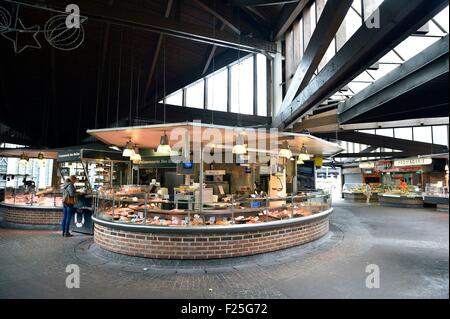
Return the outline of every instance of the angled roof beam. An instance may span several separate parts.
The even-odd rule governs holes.
[[[239,28],[233,22],[231,17],[227,16],[226,12],[228,12],[227,8],[225,6],[221,6],[219,1],[215,3],[216,8],[212,8],[208,5],[202,0],[190,0],[193,2],[199,7],[203,10],[209,13],[215,17],[234,32],[240,36],[241,32]]]
[[[207,50],[205,62],[203,69],[202,74],[203,75],[207,72],[217,50],[217,46],[213,45],[210,45]],[[225,24],[219,21],[219,30],[224,30]]]
[[[338,123],[343,124],[348,123],[355,119],[359,116],[380,106],[403,94],[405,94],[410,91],[449,72],[449,34],[421,52],[369,86],[340,105],[338,109]]]
[[[314,32],[312,35],[307,47],[291,81],[289,87],[282,104],[281,110],[287,108],[298,93],[300,91],[308,84],[317,69],[331,42],[335,36],[354,0],[328,0],[324,8]]]
[[[290,125],[298,117],[331,96],[362,72],[376,62],[390,50],[422,26],[431,18],[448,5],[448,0],[417,0],[413,1],[407,0],[385,0],[378,9],[380,21],[380,28],[368,28],[364,23],[318,74],[293,101],[288,107],[280,112],[273,122],[273,126],[283,129]]]
[[[149,17],[147,13],[132,8],[119,10],[116,8],[109,7],[97,2],[85,0],[78,0],[77,4],[80,6],[82,15],[87,17],[91,20],[109,22],[112,24],[137,29],[139,29],[198,42],[207,43],[253,53],[262,53],[266,55],[276,52],[276,43],[253,37],[238,35],[237,34],[223,31],[217,31],[194,24],[156,16]],[[21,6],[42,7],[43,11],[50,7],[63,13],[67,5],[74,1],[69,0],[47,0],[45,5],[35,5],[25,2],[21,2]]]
[[[287,30],[309,2],[309,0],[301,0],[295,3],[286,4],[283,9],[280,15],[279,23],[277,25],[274,38],[278,40],[282,37]]]
[[[419,154],[425,154],[445,152],[448,151],[446,146],[428,143],[414,141],[366,133],[351,131],[345,131],[343,132],[335,132],[314,134],[319,137],[350,142],[362,144],[379,147],[401,150],[407,152],[411,152]]]
[[[163,36],[161,33],[158,38],[153,57],[147,82],[145,90],[145,98],[147,98],[149,89],[155,72],[160,50],[162,45]],[[168,0],[164,16],[164,18],[168,18],[172,9],[173,4],[173,0]]]
[[[231,4],[237,6],[264,6],[281,5],[300,2],[299,1],[301,0],[231,0]]]

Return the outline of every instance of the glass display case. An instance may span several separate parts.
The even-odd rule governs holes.
[[[425,196],[430,197],[449,198],[449,188],[438,184],[426,184],[424,195]]]
[[[62,190],[56,190],[51,187],[50,188],[38,190],[30,190],[23,188],[5,188],[5,198],[3,202],[5,204],[16,206],[31,206],[45,208],[49,208],[62,207]]]
[[[407,189],[403,190],[396,186],[383,185],[382,188],[382,195],[387,196],[396,196],[417,197],[422,197],[422,193],[420,187],[419,187],[415,185],[408,185]]]
[[[363,193],[364,189],[365,191],[364,184],[362,183],[345,183],[343,187],[343,192],[346,193]]]
[[[145,186],[123,186],[119,188],[101,189],[97,193],[95,209],[97,219],[119,223],[174,227],[219,226],[246,224],[256,224],[287,219],[300,218],[324,212],[331,208],[331,200],[330,195],[320,192],[299,194],[281,198],[257,197],[258,196],[244,198],[230,195],[219,202],[204,202],[201,208],[195,202],[195,196],[178,197],[176,201],[170,201],[159,194],[147,192],[149,188]]]

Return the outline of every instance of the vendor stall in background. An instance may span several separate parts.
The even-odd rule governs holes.
[[[345,181],[343,188],[343,195],[345,199],[362,200],[366,198],[364,192],[366,183],[371,185],[371,189],[378,196],[374,197],[383,205],[407,207],[422,207],[426,204],[436,205],[439,209],[443,210],[448,209],[448,168],[447,159],[438,157],[437,158],[427,157],[414,157],[408,158],[360,163],[358,167],[343,168],[343,172]]]
[[[152,258],[175,259],[205,259],[243,256],[281,249],[301,244],[318,238],[327,233],[329,225],[328,216],[332,212],[330,195],[315,189],[315,157],[325,157],[341,151],[340,146],[306,134],[281,133],[264,130],[256,130],[194,123],[175,123],[137,127],[92,130],[87,132],[106,144],[123,148],[123,155],[128,156],[133,163],[133,182],[141,182],[146,185],[126,185],[98,190],[94,220],[95,224],[94,234],[95,242],[104,249],[123,254]],[[182,133],[173,137],[175,130]],[[305,164],[306,169],[298,169]]]
[[[71,224],[71,230],[77,232],[93,234],[93,227],[92,216],[94,208],[94,198],[97,192],[103,189],[110,189],[114,186],[120,185],[131,179],[131,166],[129,158],[123,157],[121,151],[111,149],[106,146],[95,145],[78,148],[70,148],[59,150],[57,159],[58,163],[58,174],[62,183],[71,176],[77,176],[77,181],[75,187],[77,191],[77,201],[74,206],[76,208],[73,221]]]
[[[57,157],[57,152],[52,150],[23,148],[24,149],[4,149],[0,151],[0,157],[9,159],[10,164],[6,170],[0,174],[4,186],[4,193],[2,202],[0,202],[0,208],[3,212],[3,226],[12,228],[35,229],[58,229],[62,216],[62,194],[56,172],[57,168],[55,161]]]

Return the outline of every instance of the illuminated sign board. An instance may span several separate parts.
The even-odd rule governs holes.
[[[413,158],[411,159],[407,159],[395,160],[394,162],[394,166],[396,167],[413,166],[424,165],[428,165],[432,164],[432,158]]]

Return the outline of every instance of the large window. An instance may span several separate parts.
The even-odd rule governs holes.
[[[179,106],[183,106],[183,95],[182,90],[180,90],[166,97],[166,104]]]
[[[246,114],[253,114],[253,58],[247,58],[231,66],[231,112]]]
[[[267,63],[266,59],[263,55],[259,54],[257,56],[257,116],[267,116]]]
[[[204,81],[203,79],[187,87],[185,92],[186,94],[186,105],[187,107],[200,108],[204,108]]]
[[[227,96],[228,76],[227,69],[225,68],[212,75],[207,78],[207,109],[211,110],[222,111],[226,112],[227,110],[228,97]]]
[[[243,57],[239,60],[200,79],[166,96],[165,101],[167,104],[195,108],[202,108],[206,107],[207,110],[238,113],[261,116],[268,116],[268,97],[267,58],[261,54],[252,54]]]

